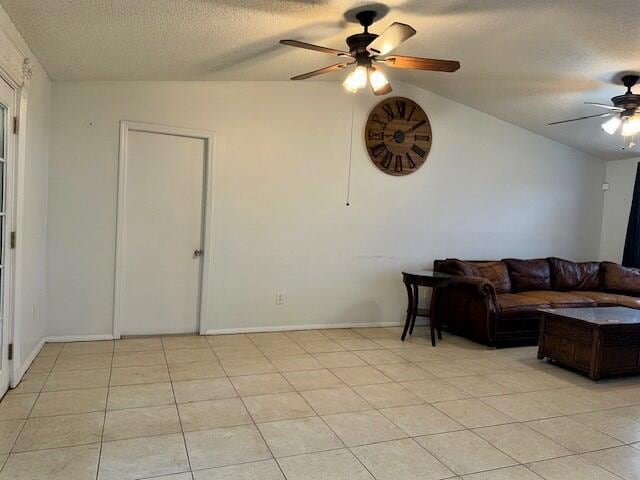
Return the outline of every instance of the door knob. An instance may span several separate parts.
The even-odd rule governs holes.
[[[200,257],[203,253],[203,251],[199,249],[195,249],[193,253],[194,257]]]

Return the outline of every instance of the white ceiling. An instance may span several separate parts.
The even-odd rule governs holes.
[[[612,83],[619,71],[640,71],[639,0],[389,0],[390,13],[371,29],[379,34],[392,20],[411,24],[419,32],[394,53],[459,60],[463,66],[456,74],[390,71],[390,79],[405,80],[530,130],[608,160],[640,155],[622,150],[621,136],[608,136],[598,128],[598,119],[550,127],[546,123],[602,111],[582,104],[586,101],[605,102],[625,89]],[[292,38],[345,49],[344,38],[361,28],[344,20],[344,11],[367,2],[327,0],[0,0],[3,6],[53,80],[280,80],[336,62],[334,56],[277,45],[280,38]],[[342,80],[344,71],[325,76],[323,80]]]

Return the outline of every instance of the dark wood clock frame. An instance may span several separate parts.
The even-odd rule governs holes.
[[[432,142],[432,131],[428,116],[422,108],[413,100],[403,97],[391,97],[383,100],[372,109],[365,126],[365,142],[370,159],[381,171],[394,176],[402,176],[410,174],[418,170],[425,162],[430,151]]]

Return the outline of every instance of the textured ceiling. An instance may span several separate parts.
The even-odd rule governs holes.
[[[621,150],[621,137],[604,135],[597,120],[547,127],[548,122],[602,111],[582,104],[586,101],[606,102],[624,90],[612,83],[619,72],[640,70],[640,42],[637,34],[640,0],[389,0],[390,13],[371,29],[378,33],[392,21],[410,23],[419,33],[399,48],[395,53],[460,60],[463,68],[455,74],[391,71],[389,77],[415,84],[535,132],[608,160],[639,155]],[[3,6],[53,80],[279,80],[336,62],[332,56],[277,45],[280,38],[293,38],[344,49],[344,38],[361,28],[344,20],[344,12],[365,2],[329,0],[0,0]],[[324,80],[341,80],[344,71],[325,76]]]

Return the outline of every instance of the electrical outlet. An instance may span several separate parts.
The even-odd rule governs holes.
[[[276,295],[276,305],[281,305],[285,303],[285,297],[284,292],[277,292]]]

